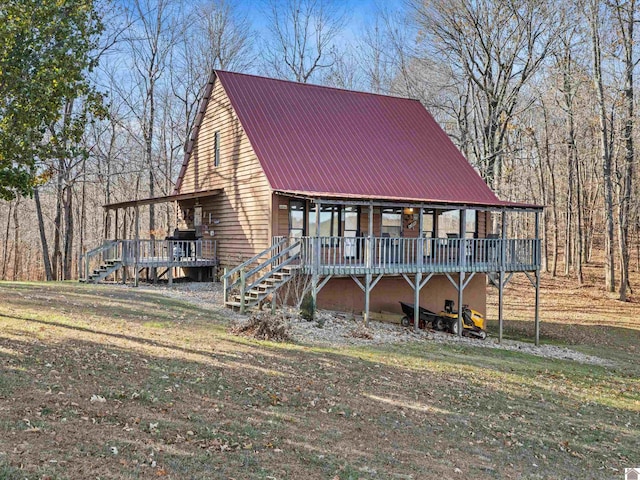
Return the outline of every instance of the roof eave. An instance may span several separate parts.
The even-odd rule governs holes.
[[[306,198],[312,200],[323,199],[332,203],[343,203],[347,202],[361,204],[367,204],[380,205],[385,203],[390,204],[395,203],[405,205],[411,205],[429,207],[469,207],[477,209],[492,210],[540,211],[545,207],[537,205],[502,201],[496,198],[497,202],[480,202],[460,200],[453,201],[424,198],[404,198],[389,196],[382,196],[370,197],[362,195],[346,194],[327,192],[297,191],[291,190],[275,190],[275,194]]]

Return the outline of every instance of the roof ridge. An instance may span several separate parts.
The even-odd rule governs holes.
[[[213,69],[216,74],[220,73],[236,75],[280,82],[306,87],[314,87],[322,89],[333,90],[340,92],[361,94],[375,96],[400,100],[404,100],[421,103],[419,99],[395,95],[364,91],[324,85],[313,83],[305,83],[293,80],[270,77],[268,77],[261,75],[237,72],[219,69]]]

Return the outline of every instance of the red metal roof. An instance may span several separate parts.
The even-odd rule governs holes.
[[[425,108],[416,100],[351,91],[222,71],[216,72],[258,157],[273,190],[317,196],[362,198],[504,206],[509,204],[498,199]]]

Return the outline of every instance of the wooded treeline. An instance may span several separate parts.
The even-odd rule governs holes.
[[[357,18],[336,0],[263,0],[258,18],[246,11],[250,3],[219,0],[131,0],[91,4],[104,27],[92,33],[94,44],[89,56],[96,68],[83,70],[92,88],[66,97],[42,142],[55,138],[55,126],[82,121],[82,135],[64,139],[68,146],[54,155],[37,155],[32,170],[33,196],[14,188],[15,197],[1,202],[0,279],[76,279],[78,256],[101,243],[113,220],[104,216],[102,203],[171,194],[200,98],[212,67],[353,89],[418,98],[428,108],[491,187],[502,199],[547,205],[542,218],[544,269],[553,275],[569,275],[582,284],[584,264],[604,257],[605,288],[626,299],[629,293],[629,270],[640,268],[640,197],[638,175],[637,74],[640,52],[637,29],[640,13],[636,0],[571,0],[562,4],[549,0],[412,0],[395,10],[367,11],[367,18]],[[169,205],[147,210],[142,236],[164,236],[174,228],[176,214]],[[532,235],[530,224],[513,222],[511,234]],[[100,108],[88,108],[94,91],[103,96]]]

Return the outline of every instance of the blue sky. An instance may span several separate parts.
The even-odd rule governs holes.
[[[345,37],[356,37],[374,17],[374,13],[382,7],[391,10],[397,10],[403,8],[405,0],[345,0],[336,2],[336,4],[344,6],[348,16],[348,22],[345,28]],[[255,28],[259,31],[265,28],[266,22],[262,13],[265,2],[260,0],[237,0],[237,5],[244,9]]]

